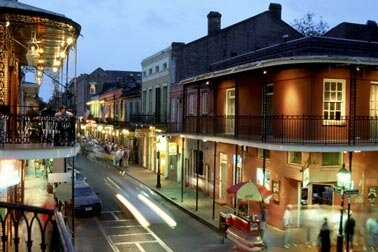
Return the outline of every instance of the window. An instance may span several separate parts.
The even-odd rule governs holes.
[[[147,112],[147,90],[143,90],[142,95],[142,109],[144,114],[148,113]]]
[[[165,118],[168,114],[168,88],[167,86],[163,86],[163,102],[162,100],[163,106],[162,110],[162,114]]]
[[[163,70],[167,70],[167,63],[163,63]]]
[[[265,172],[264,174],[264,169],[260,167],[257,167],[256,172],[256,180],[257,184],[262,185],[264,185],[266,189],[270,190],[271,189],[270,184],[270,170],[266,168],[265,167]]]
[[[147,90],[149,91],[148,104],[149,104],[148,106],[148,110],[146,111],[148,114],[152,114],[153,112],[152,107],[153,109],[153,90],[151,89]]]
[[[190,95],[189,96],[188,107],[188,111],[189,115],[193,115],[194,113],[194,95],[192,94]]]
[[[258,149],[258,158],[261,158],[262,160],[263,156],[263,149]],[[266,159],[270,159],[270,150],[265,150],[265,155]]]
[[[341,165],[342,159],[342,153],[338,152],[323,152],[322,155],[322,166],[337,166]]]
[[[302,153],[300,152],[288,152],[288,163],[292,164],[296,164],[301,165],[302,163]]]
[[[208,112],[208,105],[207,107],[208,101],[208,93],[203,93],[202,96],[202,107],[201,105],[202,110],[202,114],[207,114]]]
[[[160,69],[159,70],[159,66],[155,66],[155,72],[158,73]]]
[[[200,150],[193,150],[193,164],[194,174],[197,174],[201,176],[204,175],[203,158],[203,152]],[[197,152],[199,157],[198,167],[197,165]]]
[[[89,82],[89,93],[92,95],[96,94],[96,87],[97,83],[98,82],[93,81]]]
[[[139,114],[140,112],[139,105],[138,101],[135,101],[134,104],[135,104],[134,108],[135,106],[134,114]]]
[[[96,94],[96,85],[90,85],[90,93],[91,95]]]
[[[326,124],[333,124],[337,121],[341,120],[344,115],[345,117],[345,80],[341,79],[324,79],[323,88],[323,116]]]
[[[176,122],[176,107],[178,107],[177,100],[177,98],[172,98],[171,101],[171,114],[170,118],[171,120],[169,121],[173,122]]]
[[[146,77],[146,71],[143,71],[143,76]]]
[[[152,68],[150,68],[149,71],[149,75],[153,74],[152,73]]]

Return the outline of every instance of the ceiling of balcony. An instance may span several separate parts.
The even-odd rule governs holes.
[[[28,65],[27,54],[33,48],[36,54],[32,66],[37,68],[37,66],[50,67],[57,66],[59,67],[58,63],[62,64],[68,52],[74,45],[81,29],[80,25],[60,14],[52,12],[21,3],[14,0],[0,0],[0,21],[5,29],[7,37],[6,43],[7,48],[12,47],[15,59],[19,61],[20,65]]]

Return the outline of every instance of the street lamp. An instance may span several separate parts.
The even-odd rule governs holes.
[[[344,163],[337,173],[337,187],[334,187],[334,191],[340,193],[341,197],[341,205],[340,214],[339,231],[337,237],[337,244],[336,251],[338,252],[342,252],[343,248],[343,222],[344,202],[344,195],[349,191],[351,184],[351,173],[345,168],[345,164]]]
[[[156,186],[157,188],[161,188],[160,175],[161,171],[160,170],[160,149],[161,145],[160,138],[158,138],[158,140],[156,144],[157,152],[157,181]]]

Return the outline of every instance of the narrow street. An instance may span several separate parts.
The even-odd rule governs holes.
[[[233,246],[228,242],[222,244],[218,233],[194,219],[190,216],[183,212],[175,206],[168,203],[162,198],[147,187],[139,182],[128,176],[121,176],[117,170],[113,166],[96,163],[85,158],[81,157],[75,160],[75,168],[81,172],[87,179],[88,183],[93,186],[103,202],[103,209],[100,217],[94,217],[96,216],[75,218],[75,247],[80,251],[92,251],[98,248],[97,243],[102,242],[103,251],[233,251]],[[142,201],[143,197],[147,198],[156,206],[176,223],[169,225],[155,212]],[[96,234],[100,233],[103,238],[98,240],[94,243],[84,239],[93,228],[97,229]],[[132,215],[126,206],[124,206],[116,195],[120,195],[135,207]],[[135,211],[139,211],[149,224],[143,227],[135,218]]]

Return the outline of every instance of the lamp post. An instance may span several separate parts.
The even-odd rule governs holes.
[[[160,140],[159,138],[157,144],[156,142],[157,154],[157,181],[156,186],[157,188],[161,188],[160,175]]]
[[[334,191],[340,193],[341,197],[341,201],[340,216],[339,228],[337,238],[337,242],[336,251],[338,252],[342,252],[343,250],[343,223],[344,201],[344,196],[345,194],[349,194],[355,190],[350,190],[351,188],[351,173],[345,168],[345,164],[344,163],[337,173],[337,185],[338,186],[334,187]]]

